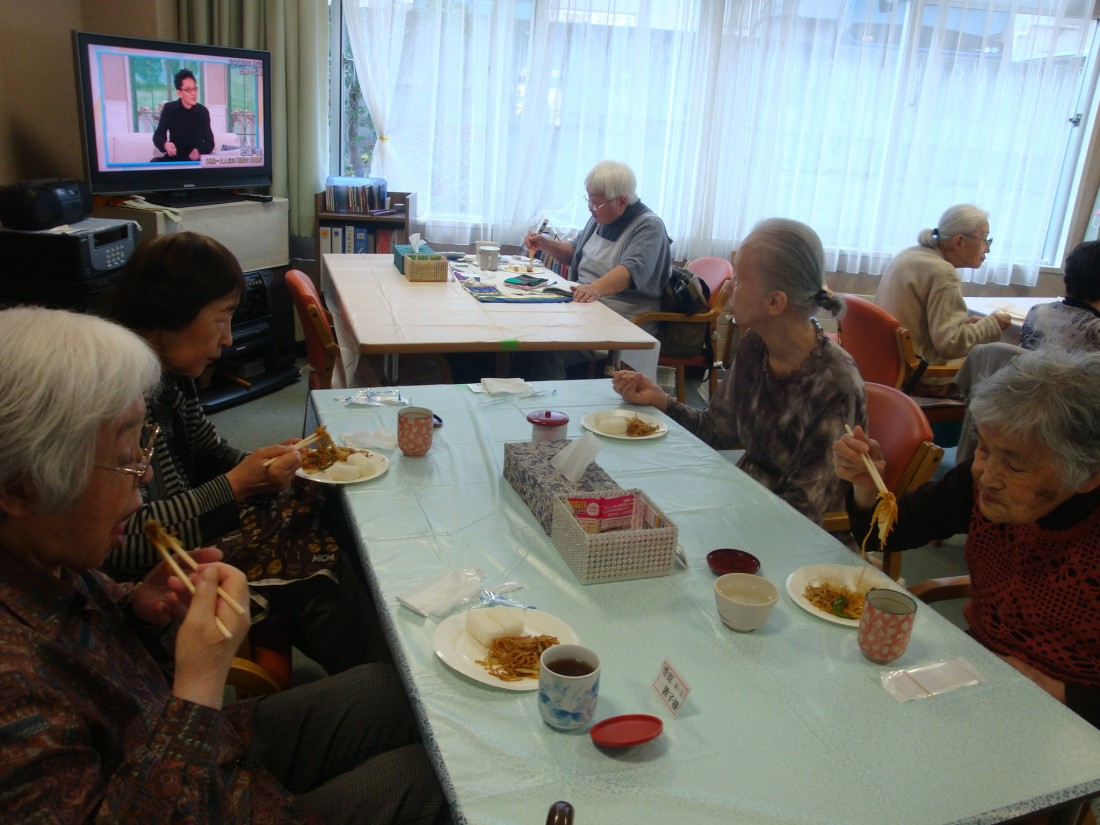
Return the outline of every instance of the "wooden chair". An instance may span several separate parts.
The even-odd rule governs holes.
[[[909,396],[922,378],[953,378],[959,369],[955,366],[932,366],[920,355],[914,352],[911,334],[893,315],[864,298],[856,295],[847,294],[842,296],[846,304],[846,310],[839,323],[841,345],[853,358],[865,382],[871,382],[900,389]],[[930,423],[961,422],[965,414],[965,404],[957,400],[922,397],[914,397]]]
[[[226,682],[227,687],[234,696],[236,701],[278,692],[289,687],[291,674],[291,657],[289,644],[282,646],[269,646],[261,639],[254,645],[250,635],[245,637],[232,661]]]
[[[718,319],[725,310],[733,271],[732,263],[725,258],[713,257],[702,257],[689,262],[686,267],[706,283],[711,293],[707,311],[691,315],[661,311],[644,313],[634,318],[633,322],[638,325],[654,322],[669,322],[707,325],[703,351],[692,356],[680,357],[659,355],[658,365],[672,367],[676,373],[676,390],[677,400],[684,403],[686,395],[686,367],[699,367],[709,371],[709,385],[710,397],[714,396],[717,389],[718,376],[714,366]]]
[[[867,400],[868,434],[880,442],[886,464],[882,479],[889,490],[898,496],[923,484],[930,479],[943,457],[944,449],[932,443],[932,427],[914,400],[895,388],[869,382],[865,386]],[[828,532],[848,532],[850,528],[847,512],[825,513],[822,524]],[[902,553],[885,551],[880,565],[885,573],[895,580],[901,576]]]
[[[342,369],[340,350],[333,333],[331,316],[322,304],[321,298],[311,278],[299,270],[291,270],[286,273],[286,283],[297,312],[305,336],[307,360],[310,366],[309,385],[311,389],[331,389],[334,371]]]

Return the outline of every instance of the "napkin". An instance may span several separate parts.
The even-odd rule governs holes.
[[[464,568],[444,572],[421,584],[396,596],[398,602],[424,617],[443,617],[461,603],[477,596],[481,589],[481,582],[484,576],[484,571],[473,568]]]
[[[554,456],[549,463],[571,482],[579,481],[600,450],[602,445],[591,433],[587,432],[579,438],[576,439]]]
[[[413,233],[409,235],[409,244],[411,247],[413,253],[419,253],[420,249],[421,237],[420,233]]]
[[[394,450],[397,445],[397,436],[395,432],[384,429],[352,433],[343,435],[342,440],[345,446],[353,448],[372,450]]]
[[[480,381],[483,390],[487,393],[492,394],[527,394],[535,392],[536,388],[521,378],[484,378]]]

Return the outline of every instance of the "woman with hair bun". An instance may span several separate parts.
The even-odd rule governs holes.
[[[989,234],[988,212],[970,204],[950,206],[941,216],[937,228],[922,230],[918,236],[918,245],[905,249],[893,258],[882,277],[875,298],[875,303],[893,315],[911,334],[915,353],[924,357],[932,367],[961,362],[975,345],[1000,340],[1002,331],[1012,322],[1007,312],[1001,309],[983,318],[969,315],[962,293],[958,267],[979,268],[992,244]],[[928,379],[919,384],[915,395],[943,395],[951,379]]]
[[[813,521],[820,522],[825,512],[843,509],[846,484],[838,482],[832,468],[832,445],[846,427],[866,424],[866,401],[862,379],[851,357],[826,336],[813,316],[819,307],[837,315],[843,311],[843,302],[823,287],[824,255],[820,239],[810,227],[796,221],[776,218],[759,222],[738,250],[729,308],[737,325],[744,331],[732,372],[721,385],[705,412],[681,404],[640,373],[620,370],[613,378],[613,386],[626,402],[656,406],[715,449],[745,449],[737,466]]]

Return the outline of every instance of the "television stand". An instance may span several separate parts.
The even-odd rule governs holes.
[[[167,190],[166,191],[151,193],[144,196],[146,202],[171,208],[182,208],[223,204],[245,201],[249,199],[226,189],[204,189]]]

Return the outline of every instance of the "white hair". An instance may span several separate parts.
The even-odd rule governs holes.
[[[924,229],[918,235],[918,243],[922,246],[935,249],[940,243],[959,235],[966,235],[974,233],[983,222],[988,222],[989,213],[972,204],[959,204],[950,207],[941,215],[937,227]]]
[[[605,160],[596,164],[585,177],[584,183],[586,190],[601,194],[610,199],[621,197],[626,197],[629,205],[638,201],[636,177],[631,168],[624,163],[610,160]]]
[[[162,374],[157,356],[137,334],[99,317],[28,306],[0,311],[0,428],[0,489],[23,483],[29,489],[40,512],[57,512],[71,506],[89,484],[95,453],[97,431],[102,424],[121,415],[129,405],[152,389]]]

